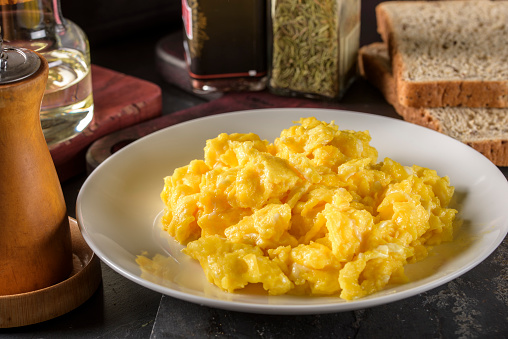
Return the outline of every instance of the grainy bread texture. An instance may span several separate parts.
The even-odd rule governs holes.
[[[508,1],[390,1],[381,3],[376,8],[378,31],[388,46],[400,104],[411,107],[442,107],[446,106],[483,107],[508,107]]]
[[[416,108],[404,106],[399,103],[397,96],[396,82],[393,75],[388,50],[384,43],[375,43],[362,47],[359,52],[359,66],[361,75],[381,90],[386,99],[405,120],[414,123],[433,129],[454,138],[467,144],[483,154],[498,166],[508,166],[508,108],[477,108],[455,107],[429,108]]]

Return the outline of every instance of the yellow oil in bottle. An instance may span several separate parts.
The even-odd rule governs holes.
[[[42,54],[47,60],[50,67],[46,89],[43,99],[41,109],[41,124],[46,140],[49,145],[57,141],[59,142],[69,138],[82,131],[89,123],[93,116],[94,108],[92,90],[91,71],[83,53],[76,50],[68,49],[57,49]]]

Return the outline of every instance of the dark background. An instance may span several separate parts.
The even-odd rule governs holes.
[[[110,43],[115,40],[122,39],[132,39],[133,51],[136,47],[137,39],[149,38],[161,34],[165,34],[182,27],[181,12],[181,0],[147,0],[143,1],[115,0],[89,0],[85,1],[61,0],[61,7],[63,16],[73,21],[85,31],[90,41],[91,47],[95,47]]]
[[[81,27],[89,37],[91,47],[97,47],[122,39],[132,39],[133,53],[136,48],[138,39],[149,39],[155,36],[163,36],[171,32],[182,28],[181,9],[181,0],[159,0],[133,1],[109,0],[91,0],[85,1],[61,0],[61,5],[63,16],[73,21]],[[363,0],[362,5],[362,26],[361,45],[375,41],[381,41],[375,29],[367,30],[363,27],[374,27],[375,17],[374,6],[381,1],[377,0]]]

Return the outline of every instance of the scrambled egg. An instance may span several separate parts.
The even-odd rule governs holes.
[[[222,134],[206,143],[203,160],[195,160],[166,177],[161,197],[166,207],[162,219],[164,230],[185,246],[184,253],[199,261],[209,281],[226,291],[232,292],[251,284],[260,284],[272,295],[288,294],[305,295],[340,295],[342,299],[350,300],[366,296],[382,289],[389,283],[405,282],[404,265],[424,259],[428,254],[429,247],[452,239],[454,218],[457,211],[447,207],[454,191],[447,177],[439,177],[435,171],[418,166],[406,167],[388,158],[377,164],[377,150],[369,145],[370,137],[368,132],[341,130],[333,123],[328,124],[313,118],[302,118],[299,123],[283,131],[272,144],[254,134]]]

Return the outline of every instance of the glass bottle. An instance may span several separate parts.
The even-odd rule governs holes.
[[[265,89],[267,79],[266,12],[266,0],[242,0],[238,1],[222,0],[182,0],[182,11],[185,31],[184,44],[186,61],[193,91],[201,94],[213,92],[240,91],[256,91]]]
[[[360,40],[360,0],[272,0],[270,12],[270,23],[271,29],[270,40],[270,75],[268,85],[269,90],[274,94],[325,99],[340,99],[357,75],[357,56]]]
[[[90,54],[88,40],[84,32],[75,24],[61,15],[60,0],[0,0],[0,26],[5,45],[31,49],[39,53],[49,62],[49,74],[40,112],[40,119],[46,142],[50,145],[69,139],[82,131],[89,124],[93,117],[94,109],[92,90]]]

